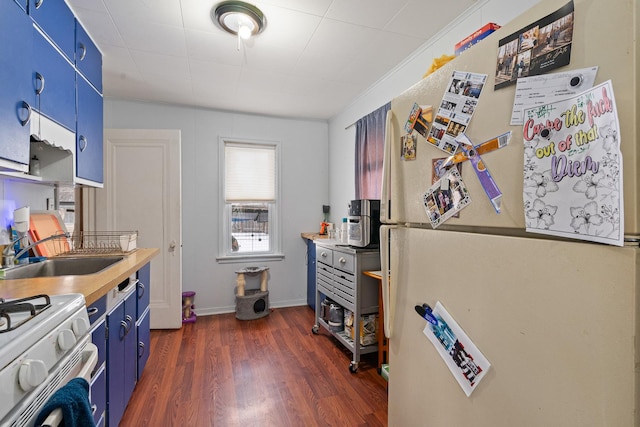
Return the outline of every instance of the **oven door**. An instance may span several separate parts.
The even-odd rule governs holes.
[[[41,409],[53,394],[72,379],[78,377],[82,377],[90,381],[91,373],[97,362],[98,356],[98,351],[96,346],[90,342],[90,335],[88,334],[77,342],[73,349],[58,363],[43,383],[29,393],[7,416],[2,422],[11,427],[32,427]],[[56,408],[41,426],[59,426],[62,420],[62,412]]]
[[[91,381],[91,373],[96,365],[98,358],[98,349],[94,344],[88,343],[82,352],[81,361],[71,373],[65,378],[64,385],[72,379],[80,376],[89,382]],[[40,426],[56,427],[62,424],[63,418],[62,411],[59,409],[55,409],[45,420]]]

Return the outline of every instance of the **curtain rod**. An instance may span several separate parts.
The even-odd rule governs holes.
[[[345,127],[345,131],[346,130],[351,127],[357,124],[357,120],[356,122],[354,122]]]

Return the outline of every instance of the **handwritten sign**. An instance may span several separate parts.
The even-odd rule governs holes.
[[[622,246],[624,237],[624,220],[621,143],[618,117],[611,80],[591,89],[559,102],[544,105],[525,110],[523,127],[524,151],[524,182],[523,191],[526,226],[527,231]]]

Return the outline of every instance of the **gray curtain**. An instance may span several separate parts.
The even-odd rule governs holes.
[[[355,168],[355,181],[356,199],[381,199],[382,172],[382,166],[384,151],[384,142],[386,115],[391,106],[390,102],[360,119],[356,123]]]

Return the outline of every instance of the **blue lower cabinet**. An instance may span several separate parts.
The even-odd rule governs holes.
[[[107,351],[106,328],[106,323],[105,319],[103,319],[95,325],[91,332],[92,338],[92,343],[97,346],[98,352],[98,359],[95,370],[96,370],[102,365],[106,362]]]
[[[104,421],[106,414],[107,399],[106,378],[106,372],[105,365],[101,364],[92,379],[90,387],[90,398],[94,419],[94,421],[98,426],[101,419]]]
[[[150,343],[150,316],[149,309],[147,309],[137,324],[138,342],[138,350],[137,373],[137,380],[139,380],[149,357]]]
[[[316,284],[316,259],[315,242],[310,239],[306,239],[307,247],[307,304],[315,310]]]
[[[135,313],[136,305],[135,292],[131,292],[128,296],[115,307],[107,316],[108,337],[107,368],[107,426],[118,426],[137,381],[137,357],[136,318]]]

